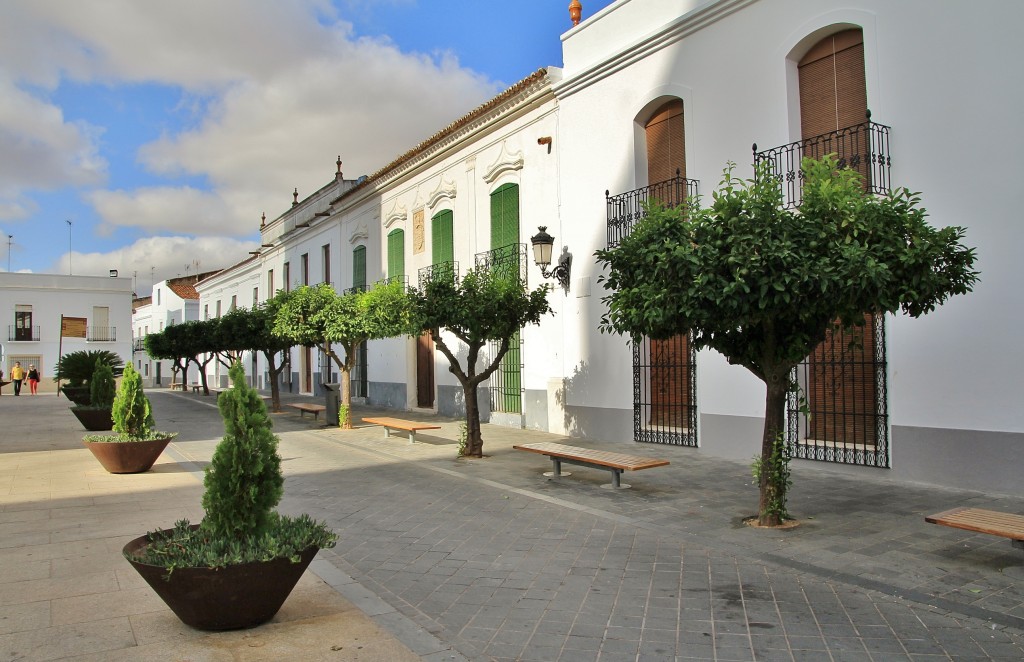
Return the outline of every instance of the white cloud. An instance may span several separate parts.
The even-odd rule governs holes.
[[[343,159],[346,176],[353,177],[375,171],[497,92],[496,85],[450,59],[404,53],[386,39],[356,39],[328,0],[217,0],[177,0],[163,3],[116,0],[71,4],[58,0],[37,0],[0,6],[0,59],[13,73],[23,123],[30,108],[42,125],[34,134],[50,137],[40,154],[21,154],[28,164],[6,194],[0,190],[0,210],[24,214],[29,202],[23,192],[40,186],[93,185],[103,176],[105,164],[96,152],[96,130],[61,120],[60,110],[45,100],[37,88],[55,88],[63,80],[106,86],[117,92],[124,83],[154,83],[174,86],[182,93],[181,114],[194,107],[200,114],[185,130],[174,129],[138,150],[139,164],[160,177],[198,176],[210,184],[209,191],[168,182],[134,190],[112,182],[113,189],[86,195],[107,228],[129,226],[152,232],[209,233],[212,226],[222,236],[245,236],[256,229],[261,212],[273,219],[290,206],[292,188],[298,188],[301,199],[332,180],[338,154]],[[349,0],[342,8],[368,0]]]
[[[241,224],[232,216],[234,212],[219,195],[189,187],[151,187],[129,191],[96,191],[87,196],[107,227],[101,226],[98,230],[99,234],[109,234],[114,226],[139,228],[149,233],[170,232],[197,235],[223,235]],[[249,234],[255,229],[250,221],[248,231],[238,234]]]
[[[202,272],[223,269],[248,257],[248,252],[256,247],[255,243],[220,237],[205,237],[197,238],[159,236],[140,239],[132,244],[107,253],[83,253],[75,252],[71,254],[71,272],[77,275],[91,275],[106,276],[112,268],[118,270],[120,276],[134,276],[136,280],[136,292],[142,297],[150,291],[152,277],[157,282],[169,278]],[[50,273],[68,273],[68,256],[66,252],[51,268]]]
[[[106,174],[106,161],[99,156],[97,144],[99,130],[83,123],[65,121],[61,109],[32,96],[0,76],[0,191],[0,219],[25,218],[34,206],[25,196],[26,190],[50,190],[69,185],[77,186],[102,183]]]

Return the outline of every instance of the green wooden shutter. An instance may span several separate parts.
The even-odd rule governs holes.
[[[404,231],[400,229],[392,230],[388,235],[388,270],[387,274],[389,278],[403,276],[405,275],[404,254]]]
[[[366,285],[366,246],[358,246],[353,251],[353,287],[365,289]]]
[[[511,244],[519,243],[519,185],[509,183],[502,186],[495,190],[491,195],[491,250]]]
[[[454,262],[453,214],[452,210],[444,210],[432,217],[432,252],[433,264],[438,264],[450,262]]]

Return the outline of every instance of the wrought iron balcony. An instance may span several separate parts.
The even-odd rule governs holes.
[[[133,352],[142,352],[146,350],[144,344],[145,338],[136,338],[133,342]]]
[[[107,327],[89,326],[87,329],[87,340],[97,342],[112,342],[116,341],[116,327]]]
[[[354,294],[358,293],[365,292],[367,289],[366,285],[356,285],[354,286],[343,290],[342,294],[345,295]]]
[[[8,330],[8,341],[25,341],[29,342],[36,341],[40,341],[40,326],[20,327],[13,325],[9,325]]]
[[[475,259],[475,266],[479,268],[488,269],[501,277],[516,278],[524,285],[527,281],[527,251],[526,244],[513,243],[494,249],[476,254]]]
[[[698,196],[698,181],[681,177],[681,172],[677,169],[675,178],[653,184],[613,196],[606,189],[607,217],[607,247],[612,248],[618,245],[621,240],[627,236],[635,225],[647,215],[645,203],[656,200],[661,202],[665,207],[674,207],[684,203],[688,199]]]
[[[446,279],[454,282],[458,282],[459,266],[457,261],[450,262],[442,262],[421,268],[418,272],[418,277],[419,289],[423,290],[428,283],[434,280]]]
[[[395,283],[400,283],[404,285],[408,290],[408,276],[404,275],[397,275],[379,280],[374,285],[389,285]]]
[[[829,154],[836,154],[840,168],[848,167],[859,172],[863,176],[866,192],[877,194],[889,193],[891,164],[889,138],[890,127],[869,121],[863,123],[796,142],[760,151],[753,145],[755,171],[763,161],[769,161],[772,171],[782,187],[784,206],[797,208],[802,202],[802,176],[801,164],[804,157],[821,158]]]

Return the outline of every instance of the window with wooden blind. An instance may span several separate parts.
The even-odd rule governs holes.
[[[802,414],[796,398],[791,398],[787,436],[794,447],[794,457],[875,466],[889,467],[886,402],[886,363],[883,316],[866,312],[864,326],[853,330],[833,329],[798,368],[796,376],[806,398]],[[828,145],[832,151],[843,149],[842,143],[808,141],[814,137],[864,123],[868,120],[863,37],[860,29],[849,29],[831,35],[816,43],[798,63],[802,139],[808,144]],[[870,155],[836,153],[842,162],[858,164],[857,168],[867,179]],[[806,147],[803,155],[818,158],[826,155]]]
[[[688,334],[681,334],[669,339],[659,340],[644,338],[634,345],[633,357],[634,377],[634,428],[636,441],[696,446],[695,354]],[[657,108],[645,125],[648,184],[655,184],[686,175],[684,107],[682,99],[672,99]],[[668,206],[680,204],[683,200],[663,199],[662,203]],[[664,192],[676,191],[675,187],[665,187]]]
[[[491,233],[491,267],[499,274],[509,273],[517,277],[520,272],[518,243],[520,238],[519,199],[519,185],[508,183],[499,187],[490,195]],[[490,406],[493,412],[520,413],[522,409],[522,383],[521,334],[517,331],[510,340],[509,347],[498,368],[489,378]],[[490,343],[490,351],[497,353],[499,343]]]
[[[434,215],[431,220],[432,264],[438,264],[454,262],[453,212],[449,210],[443,210]]]
[[[387,243],[387,275],[389,278],[405,276],[405,264],[404,257],[405,253],[404,234],[404,230],[400,229],[395,229],[388,234]]]
[[[330,244],[322,245],[322,282],[327,283],[331,283],[331,265]]]
[[[366,246],[356,246],[353,251],[353,288],[357,288],[363,290],[366,288]]]

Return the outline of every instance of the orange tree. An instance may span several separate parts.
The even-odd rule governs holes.
[[[690,332],[695,347],[716,349],[731,363],[744,366],[767,385],[765,416],[758,475],[760,492],[759,520],[762,525],[778,525],[783,518],[788,475],[778,450],[785,428],[785,404],[793,370],[837,323],[847,327],[863,325],[865,313],[903,313],[914,318],[932,311],[950,296],[969,292],[977,280],[974,250],[962,245],[963,227],[935,228],[928,224],[918,196],[902,188],[880,198],[866,193],[857,172],[838,169],[834,156],[819,160],[803,160],[803,204],[797,209],[784,208],[777,180],[765,165],[750,182],[733,178],[731,163],[710,207],[651,208],[648,215],[616,248],[596,251],[597,259],[608,271],[599,279],[610,293],[602,299],[609,306],[600,323],[601,331],[660,339]]]
[[[350,376],[356,360],[356,349],[367,340],[398,336],[408,333],[410,328],[410,303],[402,283],[377,284],[368,291],[351,291],[340,295],[328,284],[324,283],[314,286],[303,286],[286,293],[278,293],[273,330],[276,335],[294,344],[318,348],[334,362],[340,373],[340,394],[344,420],[338,421],[341,428],[351,428],[351,399]],[[334,345],[340,345],[343,356],[335,350]]]
[[[511,339],[525,324],[539,324],[541,316],[551,311],[547,298],[548,287],[544,285],[530,292],[521,280],[500,275],[485,267],[477,267],[459,279],[449,270],[427,280],[421,290],[411,292],[417,332],[431,332],[437,348],[449,360],[449,370],[459,381],[463,389],[466,409],[467,435],[464,456],[482,457],[482,440],[477,389],[498,367],[509,349]],[[458,347],[450,347],[441,332],[443,328],[466,346],[465,365],[457,357]],[[497,352],[485,359],[480,354],[487,342],[497,342]]]

